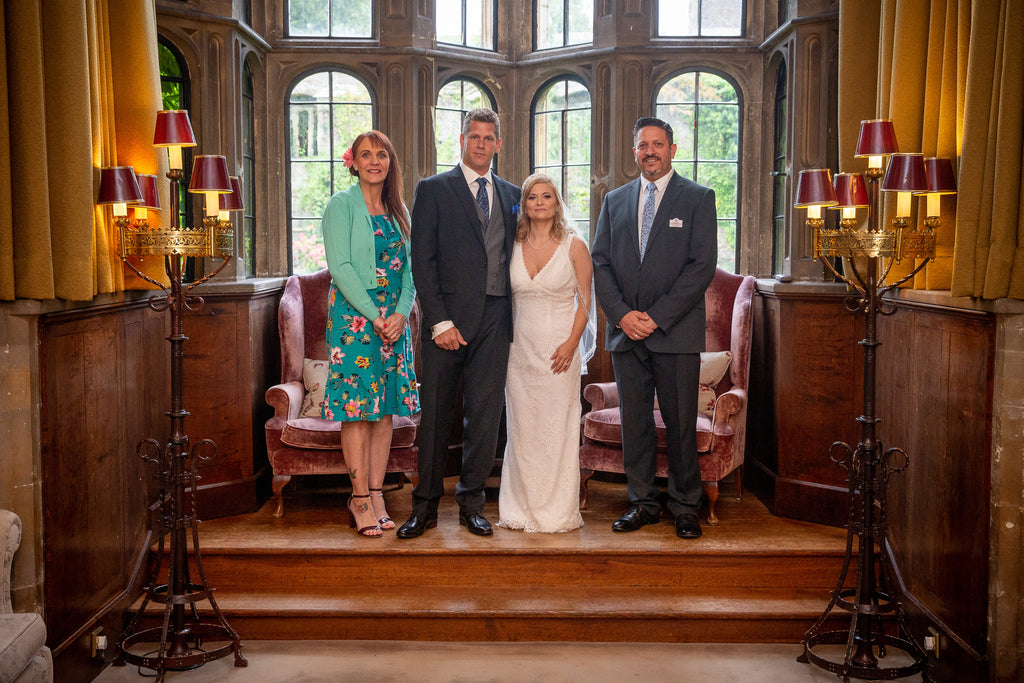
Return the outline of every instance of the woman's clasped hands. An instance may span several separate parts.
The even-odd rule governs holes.
[[[386,317],[382,315],[374,319],[372,324],[375,332],[385,343],[394,344],[405,330],[406,318],[401,314],[396,312]]]

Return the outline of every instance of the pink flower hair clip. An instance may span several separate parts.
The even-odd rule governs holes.
[[[354,162],[352,147],[346,149],[343,153],[341,158],[343,165],[347,168],[351,168]]]

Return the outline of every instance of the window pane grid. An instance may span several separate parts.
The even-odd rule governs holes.
[[[723,269],[735,270],[736,236],[738,227],[739,143],[739,105],[736,90],[726,79],[711,73],[694,71],[678,75],[663,85],[658,92],[656,109],[658,117],[673,125],[674,141],[677,146],[673,167],[681,176],[712,188],[715,192],[719,224],[719,264]]]
[[[363,38],[370,38],[373,34],[373,0],[289,0],[287,8],[288,22],[288,35],[292,37]]]
[[[443,86],[439,91],[435,111],[435,139],[436,173],[447,169],[459,162],[461,155],[459,140],[463,118],[469,110],[477,108],[489,108],[494,109],[493,98],[483,87],[473,81],[463,79],[451,81]]]
[[[535,26],[535,49],[540,50],[550,49],[573,45],[591,43],[593,39],[593,0],[536,0],[534,8]]]
[[[373,106],[369,91],[352,75],[338,71],[325,71],[308,75],[293,87],[288,106],[289,136],[289,224],[291,231],[292,273],[311,273],[325,266],[320,221],[327,202],[332,194],[352,186],[357,181],[341,161],[342,155],[357,134],[373,128]]]
[[[743,16],[744,4],[743,0],[658,0],[657,7],[658,25],[657,34],[662,37],[737,37],[743,35]]]
[[[572,80],[566,79],[549,84],[536,98],[532,116],[533,157],[531,164],[532,171],[545,173],[553,179],[566,205],[569,219],[588,243],[590,234],[591,120],[590,94],[584,85]]]
[[[435,9],[435,37],[438,42],[494,51],[495,47],[495,0],[436,0]]]

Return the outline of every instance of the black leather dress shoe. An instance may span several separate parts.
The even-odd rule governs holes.
[[[482,536],[489,536],[493,534],[492,526],[484,516],[480,513],[466,513],[460,512],[459,519],[460,524],[467,527],[471,534]]]
[[[396,532],[396,537],[404,539],[409,539],[421,536],[426,530],[437,526],[437,520],[436,516],[431,516],[421,515],[414,513],[410,517]]]
[[[613,523],[612,527],[613,531],[620,532],[630,532],[640,529],[643,525],[656,524],[659,520],[659,515],[649,512],[640,506],[636,505],[628,510],[618,519]]]
[[[697,515],[692,513],[682,513],[676,517],[675,524],[677,536],[684,539],[694,539],[698,538],[702,535],[702,531],[698,521]]]

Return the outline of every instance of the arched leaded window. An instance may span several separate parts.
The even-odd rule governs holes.
[[[288,219],[291,239],[291,273],[311,273],[326,266],[320,222],[328,200],[334,193],[348,188],[356,181],[342,162],[342,155],[358,134],[373,128],[374,107],[368,87],[353,75],[342,71],[330,70],[309,74],[294,84],[289,95],[287,110],[289,129]]]
[[[532,148],[531,167],[533,171],[546,173],[554,179],[567,205],[569,214],[583,238],[589,242],[590,230],[591,130],[591,97],[586,87],[575,79],[563,78],[549,83],[540,90],[533,103],[531,120]]]
[[[241,151],[242,169],[240,178],[243,204],[241,234],[242,257],[246,275],[252,277],[255,273],[255,194],[254,190],[255,172],[255,117],[253,77],[248,63],[244,63],[242,73],[242,103],[241,128],[242,146]]]
[[[373,0],[287,0],[287,29],[289,37],[362,38],[373,37]]]
[[[435,111],[435,134],[436,168],[437,172],[450,168],[460,160],[461,156],[460,138],[462,122],[466,112],[478,108],[495,109],[492,94],[481,84],[471,79],[458,79],[447,82],[439,91]]]
[[[740,120],[738,96],[735,87],[726,79],[714,73],[695,71],[677,75],[660,87],[656,99],[656,115],[672,125],[677,149],[673,165],[680,175],[712,188],[716,194],[718,222],[718,266],[735,273],[738,225]]]
[[[593,38],[594,0],[535,0],[534,21],[535,25],[534,46],[536,50],[541,50],[573,45],[591,43]]]
[[[776,80],[774,103],[773,160],[772,183],[773,190],[772,209],[773,240],[772,245],[772,263],[775,274],[784,273],[784,262],[787,252],[785,241],[786,237],[787,179],[786,173],[788,140],[788,119],[787,70],[784,62],[779,65]]]
[[[657,17],[658,35],[662,37],[714,37],[741,36],[743,32],[743,18],[744,0],[657,0]]]
[[[437,42],[494,51],[496,47],[496,0],[435,0],[436,15],[435,20],[435,34]]]

